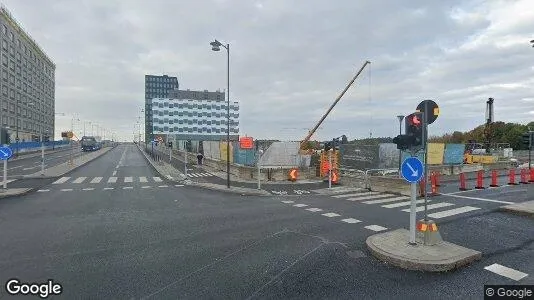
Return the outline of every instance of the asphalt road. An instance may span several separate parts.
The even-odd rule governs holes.
[[[479,199],[514,202],[532,199],[533,184],[457,194],[465,197],[443,196],[432,198],[430,203],[452,203],[440,211],[469,206],[479,209],[436,219],[445,240],[484,252],[483,259],[458,271],[439,274],[405,271],[380,262],[370,256],[364,245],[367,237],[379,231],[407,227],[408,213],[401,210],[406,206],[381,207],[388,204],[367,204],[362,201],[348,201],[346,197],[335,197],[314,193],[298,196],[242,196],[172,184],[159,178],[134,145],[120,145],[83,167],[41,188],[39,192],[20,197],[0,200],[0,279],[2,286],[9,278],[17,278],[25,282],[45,282],[50,278],[63,285],[62,299],[84,298],[93,299],[325,299],[483,299],[483,284],[533,284],[534,264],[533,219],[496,212],[496,208],[503,204]],[[529,274],[519,281],[508,279],[483,268],[497,263]]]
[[[23,175],[27,175],[35,173],[41,171],[41,155],[34,156],[32,155],[28,157],[22,157],[18,159],[8,161],[8,178],[11,178]],[[49,151],[45,152],[45,168],[49,168],[60,164],[65,162],[69,160],[71,156],[71,148],[65,148],[65,149]],[[73,157],[77,157],[83,153],[78,146],[77,148],[73,149]],[[3,163],[0,163],[0,174],[3,174]]]

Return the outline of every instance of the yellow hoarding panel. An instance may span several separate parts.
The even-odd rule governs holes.
[[[226,161],[227,159],[227,143],[225,142],[220,142],[220,157],[222,161]],[[230,142],[230,163],[233,163],[233,156],[232,145]]]
[[[443,164],[443,160],[444,154],[445,144],[443,143],[429,143],[428,146],[428,158],[427,160],[428,164],[439,165],[439,164]]]
[[[486,155],[473,155],[472,158],[472,162],[475,163],[480,163],[489,164],[496,163],[497,161],[497,157]]]

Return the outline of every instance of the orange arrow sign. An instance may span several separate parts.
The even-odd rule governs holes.
[[[291,169],[289,173],[290,179],[291,180],[295,181],[297,178],[298,174],[298,170],[296,169]]]

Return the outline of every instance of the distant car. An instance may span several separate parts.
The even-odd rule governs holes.
[[[85,136],[80,140],[82,151],[95,151],[101,149],[102,146],[100,141],[98,141],[98,139],[92,136]]]

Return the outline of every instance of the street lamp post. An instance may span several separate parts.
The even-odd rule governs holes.
[[[221,46],[226,49],[227,53],[227,152],[227,188],[230,188],[230,140],[229,142],[230,136],[230,89],[229,80],[230,74],[229,70],[230,66],[230,47],[229,42],[225,45],[215,39],[214,41],[210,43],[213,51],[220,51]]]
[[[399,135],[402,135],[402,122],[404,118],[404,116],[402,115],[398,115],[397,117],[399,121]],[[402,152],[403,151],[399,150],[399,158],[398,167],[400,173],[401,167],[401,160]]]

